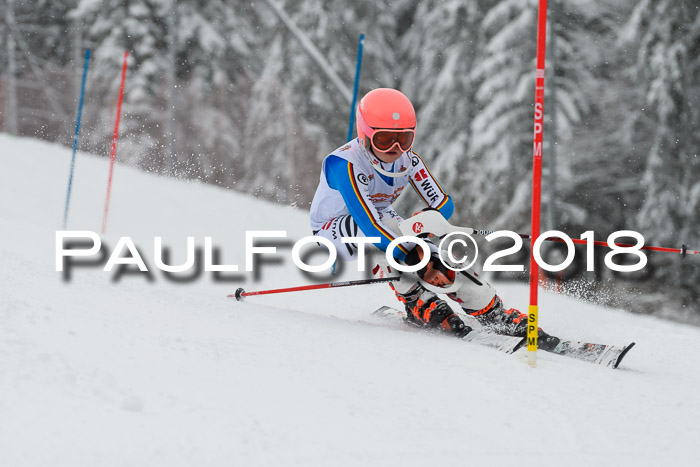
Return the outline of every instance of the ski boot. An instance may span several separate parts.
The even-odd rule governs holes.
[[[497,334],[523,337],[527,337],[527,315],[514,308],[506,309],[503,304],[500,298],[496,295],[486,307],[480,310],[462,309],[469,315],[475,317],[486,330]],[[538,328],[538,346],[544,350],[550,350],[557,346],[560,340],[556,337],[549,335],[540,328]]]
[[[434,293],[425,289],[420,283],[417,283],[405,293],[396,292],[397,298],[405,304],[407,316],[406,321],[418,327],[423,327],[437,329],[447,334],[462,338],[472,331],[471,327],[465,325],[459,316],[455,314],[446,302],[440,298]]]

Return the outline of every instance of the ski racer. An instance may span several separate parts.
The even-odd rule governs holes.
[[[391,206],[409,184],[425,202],[428,209],[437,210],[448,220],[454,211],[453,200],[433,176],[422,158],[412,150],[416,128],[416,116],[411,101],[397,89],[379,88],[369,92],[360,101],[356,115],[358,137],[335,150],[323,160],[320,181],[311,205],[311,227],[314,234],[330,240],[335,246],[341,261],[357,259],[358,245],[340,242],[342,237],[378,237],[382,240],[374,245],[382,250],[386,250],[390,242],[400,236],[398,224],[402,219]],[[432,252],[428,265],[416,273],[402,274],[401,279],[391,283],[397,298],[405,305],[408,321],[417,325],[441,330],[446,333],[462,337],[472,331],[446,302],[418,281],[418,277],[436,287],[448,287],[455,282],[455,272],[445,266],[437,255],[437,248],[431,248]],[[487,329],[500,334],[525,337],[527,328],[527,316],[515,309],[506,308],[493,287],[470,269],[459,273],[465,277],[459,290],[447,296],[457,302],[466,313],[474,317]],[[422,260],[423,250],[414,243],[401,243],[393,252],[394,259],[408,265],[416,265]]]

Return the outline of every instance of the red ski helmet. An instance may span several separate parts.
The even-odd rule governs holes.
[[[360,143],[367,148],[366,138],[370,139],[372,146],[381,151],[385,151],[398,144],[403,152],[408,152],[412,148],[416,125],[416,117],[414,108],[410,101],[404,94],[397,90],[388,88],[378,88],[367,93],[360,101],[357,111],[357,132]],[[378,132],[374,130],[386,130],[397,133],[398,137],[389,148],[381,139],[381,135],[388,132]],[[377,147],[373,139],[377,139]]]

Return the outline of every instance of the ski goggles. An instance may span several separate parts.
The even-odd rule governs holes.
[[[372,146],[377,150],[381,152],[387,152],[393,149],[397,144],[402,152],[410,151],[414,140],[415,130],[411,129],[399,130],[380,130],[375,130],[371,137]]]
[[[415,129],[375,129],[370,127],[360,120],[362,129],[366,136],[370,138],[371,144],[374,149],[380,152],[388,152],[398,145],[399,149],[403,152],[408,152],[411,148],[413,144],[415,135]]]

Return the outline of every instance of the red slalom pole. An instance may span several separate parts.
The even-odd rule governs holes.
[[[120,120],[126,74],[127,70],[127,63],[128,51],[125,51],[123,61],[120,87],[119,91],[116,120],[112,141],[109,172],[107,190],[104,210],[102,224],[102,234],[105,234],[108,215],[112,184],[114,163],[115,163]]]
[[[248,296],[273,294],[322,289],[364,285],[396,281],[400,279],[399,277],[389,277],[387,278],[381,278],[361,280],[335,282],[331,283],[317,284],[295,287],[259,291],[247,292],[242,288],[237,289],[234,294],[227,295],[227,298],[234,298],[239,301]]]
[[[535,108],[534,115],[533,171],[531,225],[531,238],[538,238],[540,233],[541,180],[544,101],[546,30],[547,8],[547,0],[540,0],[538,10],[536,77]],[[530,260],[530,304],[528,312],[528,327],[527,334],[528,362],[531,367],[536,367],[536,361],[538,326],[538,283],[539,267],[534,259],[534,248]]]

